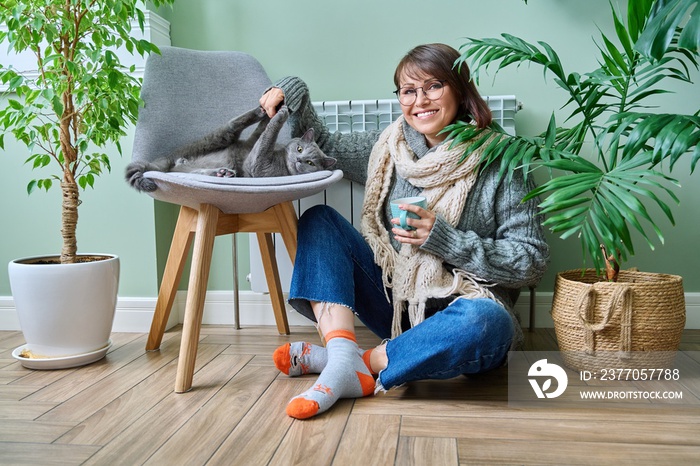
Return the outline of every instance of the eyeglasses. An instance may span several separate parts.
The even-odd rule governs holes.
[[[418,94],[418,89],[420,89],[428,100],[433,101],[438,100],[443,94],[446,80],[433,80],[421,87],[405,86],[395,91],[394,91],[401,105],[408,106],[415,104]]]

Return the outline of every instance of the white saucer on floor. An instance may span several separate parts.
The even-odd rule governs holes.
[[[23,351],[27,349],[27,345],[23,345],[17,348],[12,352],[12,356],[22,364],[25,368],[32,369],[46,370],[55,369],[62,369],[76,367],[88,364],[102,359],[106,354],[113,343],[109,340],[107,346],[92,352],[62,357],[48,358],[27,358],[20,356]]]

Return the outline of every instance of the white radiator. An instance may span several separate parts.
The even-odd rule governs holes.
[[[400,104],[394,99],[384,99],[380,100],[338,101],[313,102],[314,108],[331,132],[339,131],[346,133],[376,129],[384,129],[401,114]],[[296,201],[295,207],[299,215],[313,205],[324,204],[332,206],[348,219],[359,230],[359,218],[363,200],[364,186],[342,180],[321,193]],[[514,116],[521,106],[513,95],[485,97],[495,120],[510,134],[515,134]],[[255,235],[250,234],[250,274],[248,278],[254,292],[268,292],[258,244]],[[275,245],[281,283],[284,291],[288,292],[291,279],[292,265],[280,236],[275,234]]]

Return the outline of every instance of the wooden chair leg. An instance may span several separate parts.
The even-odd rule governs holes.
[[[174,392],[181,393],[191,389],[201,326],[205,298],[218,220],[220,211],[214,206],[204,203],[200,208],[197,221],[190,275],[183,326],[183,331]]]
[[[289,328],[279,275],[271,233],[256,233],[260,249],[263,266],[267,282],[274,314],[279,334],[286,335],[290,333]]]
[[[197,211],[183,206],[180,210],[160,287],[154,314],[146,346],[147,351],[159,350],[177,291],[193,236],[194,225],[196,225]]]

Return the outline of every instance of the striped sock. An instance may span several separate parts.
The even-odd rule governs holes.
[[[309,374],[320,374],[327,364],[327,351],[325,347],[306,342],[292,342],[281,346],[276,349],[273,354],[273,360],[276,367],[282,372],[290,377],[294,377]],[[373,375],[377,374],[371,371],[369,360],[369,356],[373,350],[363,350],[358,347],[358,352]]]
[[[373,394],[375,382],[360,352],[353,332],[342,330],[337,330],[326,335],[327,363],[313,387],[291,400],[287,407],[286,411],[289,416],[299,419],[305,419],[326,411],[340,398],[356,398]]]

